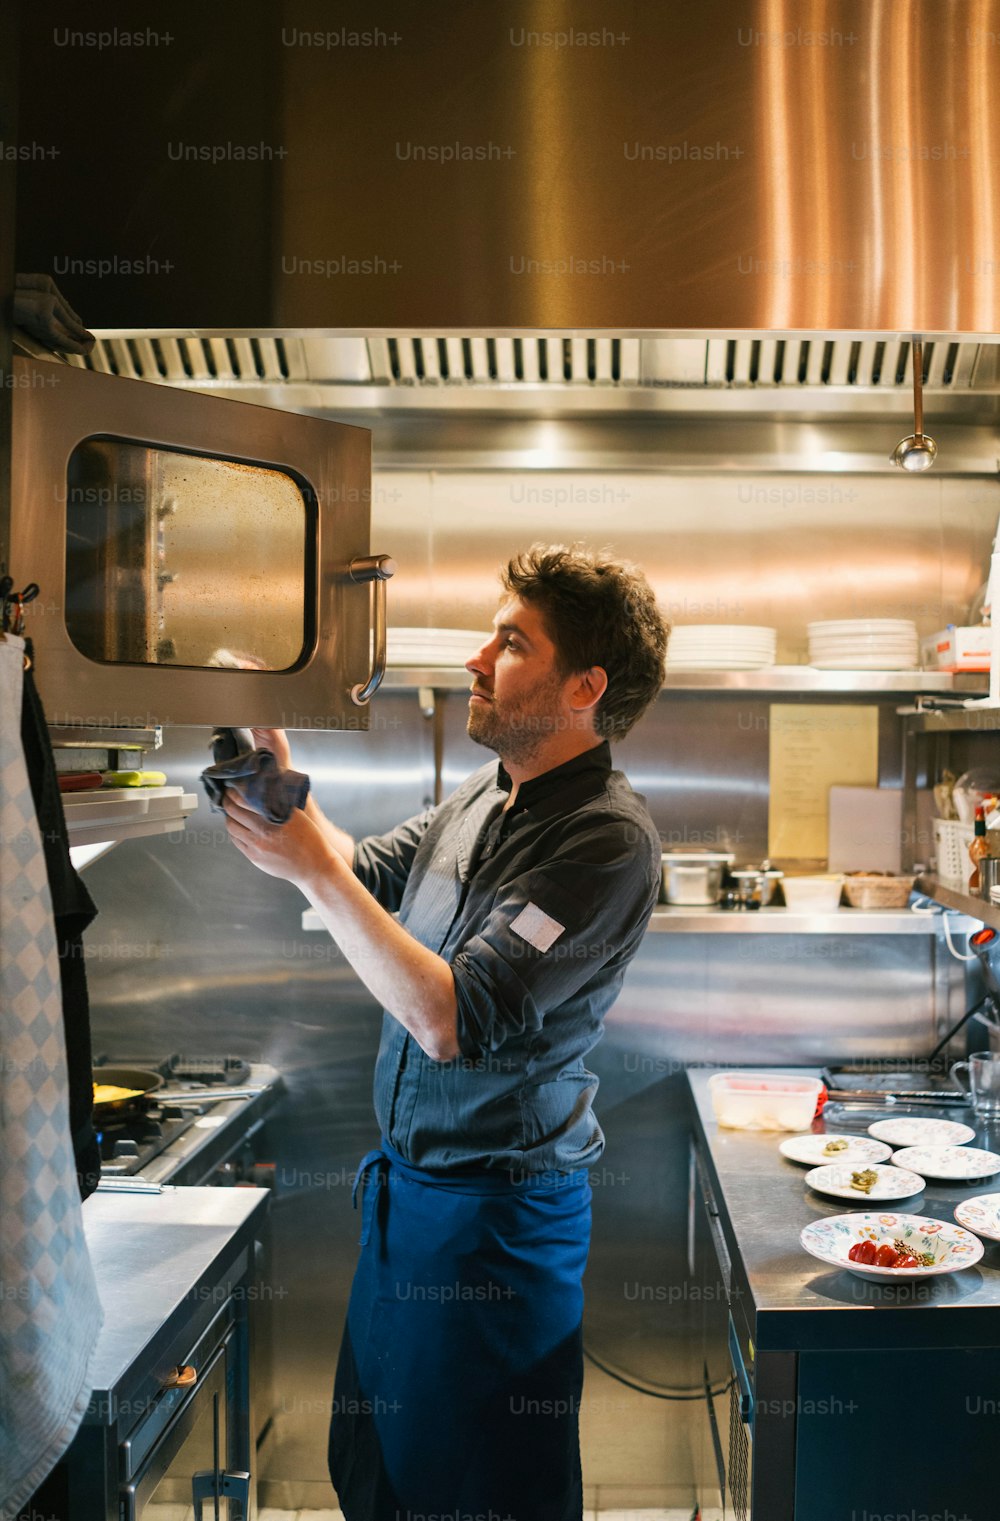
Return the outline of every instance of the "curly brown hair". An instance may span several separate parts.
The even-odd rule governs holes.
[[[569,546],[537,544],[511,558],[500,577],[505,591],[538,609],[555,648],[560,674],[567,676],[598,666],[605,670],[609,683],[595,710],[594,731],[609,740],[624,738],[658,694],[664,681],[665,657],[670,628],[657,606],[654,594],[643,572],[631,563],[618,560],[605,551],[594,553],[578,545]]]

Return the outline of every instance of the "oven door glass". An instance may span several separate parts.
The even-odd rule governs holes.
[[[121,1489],[120,1521],[191,1521],[243,1521],[248,1511],[243,1476],[233,1475],[229,1469],[229,1419],[226,1372],[227,1342],[199,1376],[198,1384],[133,1481]]]
[[[296,665],[315,641],[308,590],[315,578],[316,509],[299,482],[285,471],[109,439],[87,439],[69,456],[66,501],[66,626],[74,646],[92,661],[285,671]]]

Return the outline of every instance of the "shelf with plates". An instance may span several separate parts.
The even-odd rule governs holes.
[[[663,690],[685,692],[803,692],[835,695],[882,694],[958,693],[972,697],[983,694],[981,686],[956,685],[956,678],[952,673],[932,670],[876,671],[821,670],[805,665],[787,665],[741,670],[718,669],[680,670],[667,669]],[[472,678],[462,666],[389,666],[382,683],[383,690],[463,690],[469,687]],[[963,684],[971,678],[959,676],[958,681]]]

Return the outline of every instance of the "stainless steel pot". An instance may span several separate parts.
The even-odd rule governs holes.
[[[730,873],[737,884],[737,890],[745,903],[753,899],[761,907],[766,907],[772,902],[778,884],[783,878],[784,872],[763,867],[741,868]]]
[[[709,906],[717,903],[721,894],[724,870],[735,859],[732,853],[714,852],[679,851],[662,853],[663,894],[667,903],[679,906]]]
[[[985,901],[990,901],[990,889],[1000,887],[1000,857],[989,856],[981,858],[979,862],[980,884],[979,894]]]

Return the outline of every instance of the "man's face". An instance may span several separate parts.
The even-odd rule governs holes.
[[[493,636],[465,666],[474,677],[466,731],[474,741],[495,750],[502,760],[518,764],[528,764],[548,737],[571,724],[574,715],[566,699],[575,682],[558,671],[555,648],[545,629],[541,613],[516,597],[502,605],[495,618]]]

